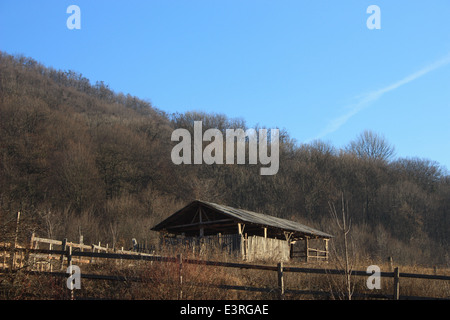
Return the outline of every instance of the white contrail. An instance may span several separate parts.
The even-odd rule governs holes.
[[[450,63],[450,54],[444,58],[439,60],[416,72],[406,77],[401,80],[381,89],[374,91],[368,93],[357,97],[359,101],[353,105],[348,106],[351,110],[345,114],[334,119],[330,122],[326,128],[313,139],[308,141],[320,139],[329,134],[336,131],[348,121],[352,117],[372,103],[377,100],[383,95],[398,88],[423,76],[432,71],[442,67]]]

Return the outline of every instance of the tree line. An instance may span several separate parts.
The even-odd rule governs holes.
[[[334,229],[329,210],[329,203],[340,204],[341,194],[346,200],[353,228],[354,243],[360,257],[381,258],[393,256],[406,263],[448,264],[450,259],[447,252],[450,236],[450,177],[444,167],[428,158],[395,158],[395,149],[380,133],[364,131],[345,147],[339,149],[322,141],[299,145],[285,129],[280,132],[280,169],[275,176],[259,176],[259,165],[174,165],[169,157],[176,142],[171,142],[171,133],[178,128],[192,130],[194,121],[202,121],[204,130],[215,128],[222,130],[237,128],[248,129],[244,119],[232,119],[224,115],[194,111],[169,115],[149,102],[127,94],[116,93],[103,82],[92,83],[78,72],[54,70],[32,59],[0,52],[0,222],[4,228],[18,210],[27,225],[44,236],[55,238],[84,236],[85,241],[108,243],[128,247],[132,238],[151,241],[155,236],[148,229],[193,199],[201,199],[291,219],[331,233]]]

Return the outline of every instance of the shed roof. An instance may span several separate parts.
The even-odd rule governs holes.
[[[188,234],[192,233],[196,235],[200,227],[205,228],[205,234],[215,234],[219,232],[226,233],[236,233],[236,223],[241,223],[245,224],[245,231],[252,233],[261,232],[261,227],[269,228],[269,235],[276,237],[284,236],[284,232],[292,233],[293,238],[303,238],[306,236],[312,238],[331,238],[331,235],[296,222],[264,214],[199,200],[195,200],[166,219],[152,228],[155,231],[166,231],[170,233],[179,234],[183,233]],[[197,217],[199,207],[204,210],[203,221]]]

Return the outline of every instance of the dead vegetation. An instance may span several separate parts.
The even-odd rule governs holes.
[[[99,275],[109,277],[104,280],[100,279],[82,278],[81,290],[74,290],[74,299],[83,300],[101,299],[112,300],[270,300],[280,298],[277,283],[277,272],[270,270],[260,270],[232,268],[202,264],[183,263],[180,269],[179,262],[153,261],[129,261],[122,263],[116,260],[97,259],[96,263],[80,265],[84,275]],[[47,273],[29,273],[26,268],[0,272],[0,300],[71,300],[71,291],[66,288],[67,275],[51,275]],[[347,276],[344,272],[338,275],[331,273],[320,274],[310,273],[284,272],[285,294],[283,299],[304,300],[330,299],[335,300],[347,299]],[[428,297],[434,299],[448,299],[450,295],[449,280],[413,279],[400,277],[400,293],[401,297]],[[393,278],[381,278],[381,288],[377,290],[368,290],[366,284],[367,276],[351,275],[352,300],[374,299],[364,295],[377,294],[376,299],[392,299],[393,289]],[[399,266],[402,273],[449,275],[450,269],[438,269],[415,266]],[[284,265],[290,267],[335,270],[339,265],[332,261],[326,264],[295,262]],[[379,264],[382,272],[390,272],[391,264]],[[322,294],[300,294],[299,291],[314,291]],[[353,269],[364,271],[368,266],[358,265]],[[186,258],[198,260],[199,256],[190,256],[186,254]],[[273,266],[272,263],[262,262],[258,264]],[[259,292],[244,289],[259,288]],[[113,275],[118,279],[112,280]]]

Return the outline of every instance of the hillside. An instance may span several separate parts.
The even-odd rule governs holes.
[[[200,199],[269,214],[298,221],[332,234],[337,231],[329,210],[329,203],[339,205],[342,192],[347,202],[352,224],[351,234],[356,253],[362,259],[384,260],[389,256],[402,263],[429,265],[450,263],[447,247],[450,241],[450,177],[444,168],[432,160],[413,158],[394,158],[393,149],[381,136],[367,132],[349,143],[344,151],[322,142],[298,146],[286,131],[282,131],[280,150],[280,170],[275,176],[260,176],[258,165],[174,165],[171,160],[171,150],[176,143],[171,141],[171,132],[177,128],[192,130],[194,120],[203,120],[203,129],[247,128],[244,119],[228,119],[225,115],[194,112],[170,115],[154,107],[150,102],[122,93],[116,93],[103,82],[93,84],[77,72],[55,70],[29,58],[2,53],[0,55],[0,211],[1,237],[7,237],[10,224],[16,212],[21,210],[24,224],[44,236],[52,238],[76,238],[81,231],[87,243],[101,242],[128,247],[132,238],[149,242],[154,236],[149,231],[150,227],[192,199]]]

